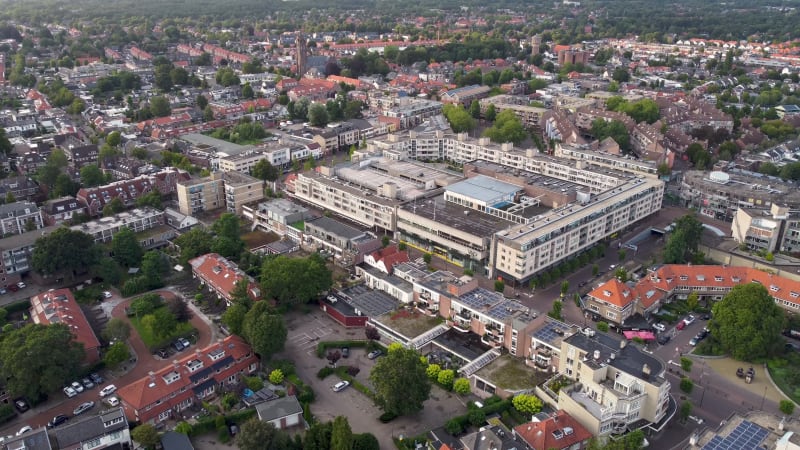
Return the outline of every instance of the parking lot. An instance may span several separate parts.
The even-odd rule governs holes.
[[[332,375],[321,381],[316,376],[317,372],[328,364],[327,360],[316,357],[317,344],[321,341],[332,340],[350,340],[365,339],[364,330],[360,328],[349,330],[342,327],[326,316],[323,312],[316,310],[308,314],[295,314],[287,317],[288,336],[285,351],[277,357],[294,361],[298,376],[305,382],[311,385],[315,393],[315,400],[311,406],[312,413],[318,420],[328,421],[340,415],[347,417],[354,433],[370,432],[378,438],[382,448],[393,448],[392,436],[414,436],[444,424],[451,417],[466,412],[465,403],[455,395],[436,387],[431,390],[431,398],[425,403],[425,409],[416,416],[399,418],[387,424],[382,423],[376,419],[383,412],[373,404],[372,400],[351,387],[345,389],[340,392],[334,392],[331,387],[340,380],[336,375]],[[351,349],[350,357],[339,360],[338,365],[356,366],[361,370],[355,378],[362,383],[370,387],[368,378],[375,361],[368,359],[363,349]]]

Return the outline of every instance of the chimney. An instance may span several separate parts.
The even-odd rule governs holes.
[[[148,374],[150,381],[151,382],[155,382],[155,372],[153,371],[149,371]]]
[[[622,339],[620,342],[620,349],[624,349],[625,348],[627,344],[627,340],[626,339]]]
[[[644,364],[642,368],[642,372],[645,377],[649,377],[651,370],[648,364]]]
[[[172,362],[174,369],[176,369],[176,371],[179,367],[179,361],[176,359],[175,358]]]

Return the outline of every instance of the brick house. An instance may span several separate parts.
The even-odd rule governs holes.
[[[95,364],[100,358],[100,343],[82,310],[69,289],[59,289],[43,292],[30,298],[31,305],[30,314],[34,323],[47,325],[59,323],[67,325],[74,337],[75,341],[83,345],[85,352],[84,364]]]
[[[87,206],[75,198],[70,196],[66,196],[56,199],[49,200],[42,205],[41,210],[41,214],[45,225],[49,226],[54,225],[58,225],[71,220],[77,216],[82,214],[86,214],[87,210]]]
[[[119,387],[117,394],[129,420],[144,423],[160,423],[172,417],[180,417],[180,412],[194,404],[201,402],[213,397],[221,387],[228,389],[238,384],[242,377],[253,373],[258,369],[259,363],[257,356],[242,338],[234,335],[185,355],[182,359],[173,361],[157,371],[127,385]]]
[[[261,296],[260,289],[254,279],[246,274],[234,263],[215,253],[211,253],[202,255],[189,261],[192,268],[193,277],[199,279],[210,291],[214,293],[220,298],[225,300],[229,306],[231,302],[231,295],[235,287],[236,283],[243,279],[248,280],[248,295],[253,300],[259,300]]]

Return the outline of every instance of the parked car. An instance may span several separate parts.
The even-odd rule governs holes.
[[[82,403],[76,407],[73,411],[73,414],[76,416],[81,414],[91,409],[95,406],[95,402],[93,401],[88,401],[83,403]]]
[[[63,414],[59,414],[51,419],[47,424],[48,429],[49,428],[53,428],[58,426],[66,422],[69,418],[67,415]]]
[[[100,384],[104,381],[102,377],[98,374],[97,373],[93,373],[89,375],[89,377],[95,385],[99,385]]]
[[[662,323],[658,323],[653,325],[653,328],[660,332],[664,332],[666,330],[666,326]]]
[[[382,355],[382,351],[380,350],[375,350],[367,354],[368,359],[373,360],[377,358]]]
[[[191,345],[190,341],[188,339],[184,338],[179,338],[178,340],[182,345],[184,349],[190,347]]]
[[[84,390],[84,388],[79,382],[75,381],[71,383],[71,387],[78,393],[82,393]]]
[[[172,347],[178,352],[182,351],[184,348],[182,342],[181,342],[178,340],[177,340],[172,343]]]
[[[16,292],[19,291],[19,287],[16,285],[12,285],[14,284],[7,286],[8,291],[12,292]]]
[[[95,387],[95,384],[88,378],[83,378],[81,381],[81,383],[84,387],[86,390],[91,389]]]
[[[64,388],[63,391],[68,398],[70,398],[75,397],[78,393],[70,386],[68,386]]]
[[[678,322],[678,323],[675,328],[678,330],[683,330],[686,326],[686,322],[682,320],[683,321]]]
[[[18,432],[17,430],[16,436],[20,436],[28,432],[32,431],[33,428],[31,426],[27,425],[24,425]]]
[[[689,315],[683,320],[687,326],[692,324],[695,320],[695,316],[691,315]]]
[[[671,339],[670,335],[668,334],[663,334],[659,336],[657,340],[660,345],[666,345]]]
[[[22,289],[26,288],[26,284],[23,282],[21,281],[17,283],[17,287],[21,289]]]
[[[100,397],[105,397],[115,392],[117,389],[115,385],[111,384],[103,388],[100,392]]]
[[[112,298],[113,294],[109,291],[104,291],[102,294],[104,299],[108,299]]]
[[[701,316],[700,319],[704,321],[707,321],[711,319],[711,315],[707,313]]]
[[[345,347],[347,346],[341,348],[341,354],[342,358],[348,358],[350,353],[349,347]]]
[[[348,387],[350,383],[347,381],[340,381],[333,386],[332,389],[335,392],[339,392],[343,390]]]
[[[3,295],[7,293],[7,292],[6,288],[0,288],[0,295]]]
[[[167,350],[165,349],[159,349],[158,351],[157,349],[156,355],[164,359],[168,358],[169,354]]]
[[[119,399],[115,396],[110,396],[106,401],[110,406],[114,407],[119,405]]]
[[[696,336],[689,341],[689,345],[694,347],[695,346],[700,342]]]
[[[29,406],[26,400],[22,398],[17,398],[19,399],[14,400],[14,405],[17,410],[21,413],[22,413],[26,412],[29,408]]]

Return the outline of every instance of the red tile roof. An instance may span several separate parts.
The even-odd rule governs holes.
[[[82,344],[86,352],[85,363],[93,363],[99,360],[99,351],[100,343],[83,312],[80,306],[75,300],[69,289],[59,289],[44,292],[34,296],[30,299],[31,305],[30,313],[34,322],[40,324],[55,324],[60,323],[68,326],[76,341]]]
[[[161,369],[127,385],[119,387],[117,395],[123,404],[130,419],[139,420],[145,422],[156,417],[161,413],[197,396],[193,389],[203,385],[209,380],[215,380],[214,386],[217,386],[231,376],[243,372],[247,373],[251,371],[250,365],[259,361],[250,347],[241,337],[232,335],[219,342],[214,343],[206,347],[184,355],[181,359],[166,364]]]
[[[531,422],[514,427],[514,433],[525,441],[529,448],[536,449],[556,449],[571,448],[572,445],[579,444],[592,438],[592,434],[575,419],[564,411],[561,410],[556,413],[555,417],[551,417],[546,420],[538,422]],[[560,439],[555,437],[561,435]]]
[[[634,299],[633,291],[626,285],[616,278],[612,278],[598,287],[591,291],[588,295],[600,301],[608,303],[623,309],[630,304]]]
[[[230,295],[238,281],[244,279],[249,279],[249,285],[248,292],[252,300],[257,300],[261,297],[257,284],[234,263],[215,253],[209,253],[190,260],[189,262],[192,267],[192,272],[219,293],[227,300],[230,300]]]
[[[376,266],[382,266],[386,273],[391,274],[395,265],[410,261],[407,251],[400,251],[396,245],[391,245],[384,248],[382,248],[374,252],[370,255]]]

